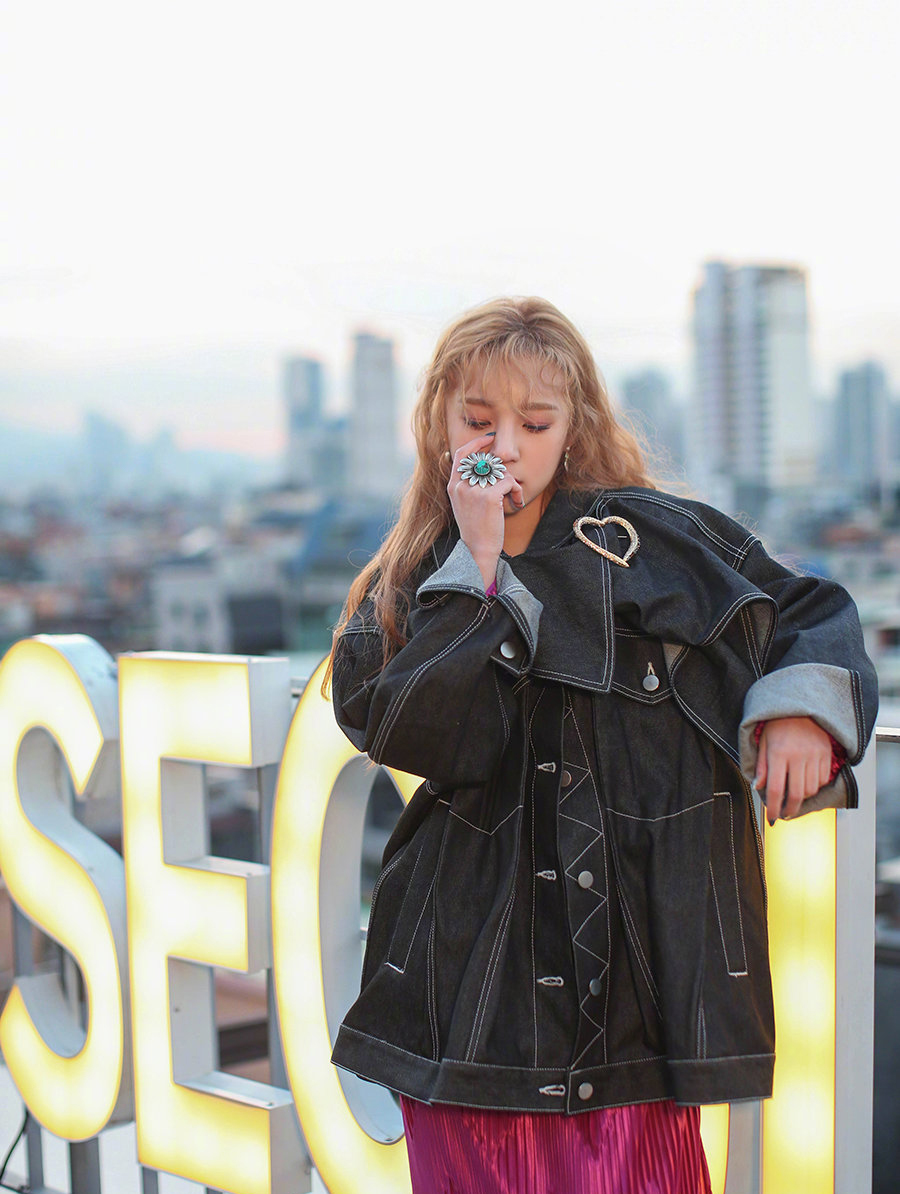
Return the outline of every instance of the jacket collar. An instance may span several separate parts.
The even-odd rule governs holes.
[[[698,534],[690,517],[677,517],[679,499],[666,498],[668,505],[661,504],[654,491],[631,490],[578,493],[555,491],[525,552],[513,557],[503,554],[516,576],[543,605],[532,674],[569,683],[596,692],[609,692],[614,678],[617,631],[650,636],[666,643],[700,647],[717,657],[715,646],[744,609],[751,613],[755,658],[764,658],[777,616],[775,602],[739,573]],[[583,515],[600,518],[624,517],[637,531],[641,544],[626,568],[616,564],[578,540],[573,523]],[[588,539],[620,557],[628,544],[628,533],[616,523],[583,527]],[[435,545],[434,558],[439,566],[460,538],[455,524]],[[728,663],[728,651],[723,650],[719,662]]]

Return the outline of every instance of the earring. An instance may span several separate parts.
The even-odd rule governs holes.
[[[446,450],[443,454],[442,459],[448,460],[452,460],[452,456],[449,450]]]
[[[569,455],[569,447],[567,446],[564,451],[563,464],[564,471],[568,471]]]

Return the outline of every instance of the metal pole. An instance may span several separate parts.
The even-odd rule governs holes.
[[[72,1194],[101,1194],[100,1162],[99,1151],[99,1136],[83,1141],[69,1143],[69,1151],[71,1186]]]
[[[836,938],[835,1129],[835,1192],[845,1194],[872,1189],[872,1152],[874,1045],[874,923],[876,786],[876,747],[882,740],[879,734],[860,764],[854,769],[860,796],[857,810],[838,810],[836,844],[837,885]]]
[[[33,931],[31,922],[25,917],[17,906],[13,902],[13,949],[14,973],[18,976],[27,976],[34,972]],[[42,1138],[42,1129],[40,1124],[33,1116],[29,1116],[25,1131],[26,1153],[26,1177],[29,1188],[37,1190],[44,1186]]]
[[[159,1178],[158,1171],[142,1166],[141,1169],[141,1194],[159,1194]]]

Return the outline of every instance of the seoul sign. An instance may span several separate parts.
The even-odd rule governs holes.
[[[391,1194],[411,1188],[397,1107],[388,1092],[335,1069],[330,1062],[331,1041],[360,980],[359,859],[366,794],[374,772],[341,733],[320,690],[321,666],[309,681],[293,713],[288,662],[282,659],[145,652],[113,658],[85,635],[31,637],[12,646],[0,663],[0,871],[20,912],[73,956],[83,977],[87,1028],[64,999],[55,975],[18,975],[0,1018],[0,1049],[23,1100],[43,1127],[71,1142],[91,1138],[113,1123],[135,1120],[139,1163],[233,1194],[295,1194],[308,1189],[312,1165],[331,1194]],[[766,859],[779,1050],[775,1095],[764,1107],[753,1189],[769,1194],[832,1191],[835,1179],[835,815],[821,812],[769,836]],[[223,1073],[217,1067],[210,967],[248,974],[271,968],[289,1090]],[[202,764],[278,768],[269,865],[239,862],[207,854]],[[703,1136],[718,1194],[733,1185],[739,1168],[755,1171],[735,1147],[735,1126],[724,1106],[703,1109]],[[88,800],[122,791],[123,852],[119,855],[73,816],[70,798]],[[404,772],[390,771],[402,799],[408,800],[421,780]]]

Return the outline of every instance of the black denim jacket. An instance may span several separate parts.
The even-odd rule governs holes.
[[[345,1017],[333,1051],[334,1063],[417,1099],[497,1108],[570,1112],[664,1098],[694,1104],[770,1095],[774,1039],[761,840],[750,787],[756,761],[752,731],[758,719],[811,715],[847,749],[848,760],[834,784],[803,806],[857,803],[850,765],[860,761],[875,722],[877,685],[851,597],[836,583],[791,572],[769,557],[753,533],[713,508],[654,490],[633,488],[589,494],[555,493],[526,552],[499,560],[496,596],[486,597],[478,568],[454,529],[438,542],[416,579],[406,646],[382,669],[382,639],[367,603],[351,618],[335,652],[333,690],[336,719],[354,744],[374,760],[424,777],[388,843],[373,899],[360,995]],[[627,569],[593,551],[575,536],[572,522],[584,513],[599,521],[583,527],[593,541],[620,556],[628,533],[608,516],[627,519],[641,539]]]

